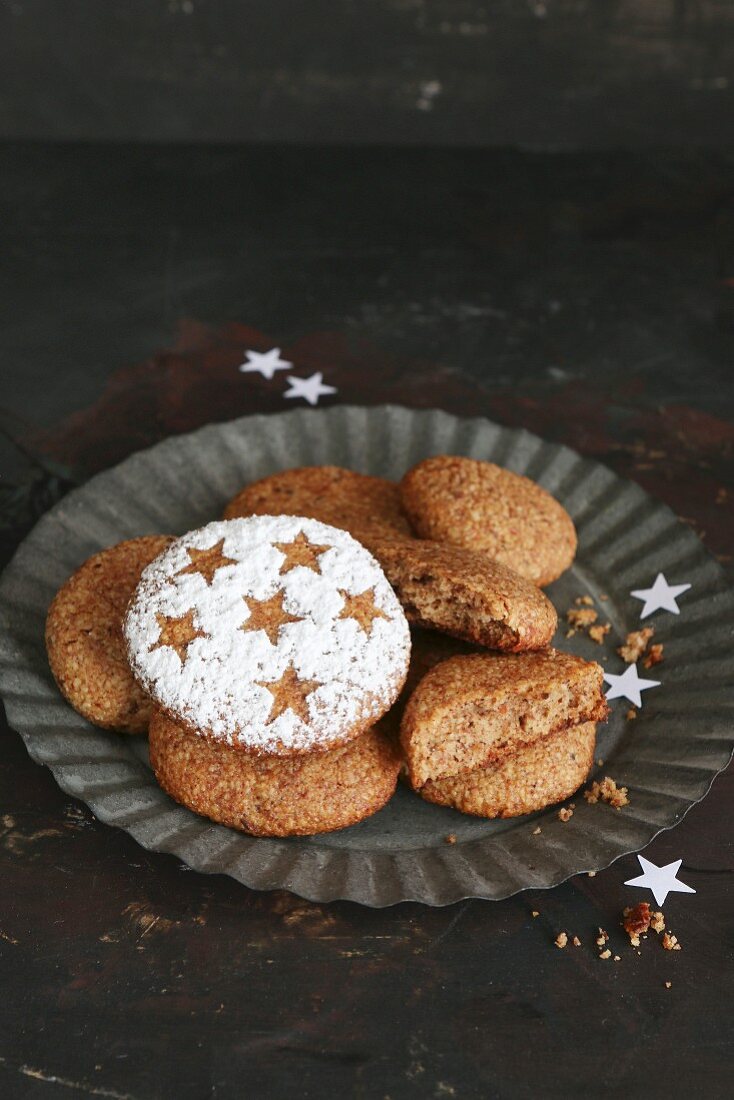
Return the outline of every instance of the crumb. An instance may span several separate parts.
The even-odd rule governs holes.
[[[614,955],[613,957],[613,961],[616,962],[617,962],[621,961],[621,957],[618,955]]]
[[[571,608],[566,613],[566,617],[568,622],[572,628],[584,628],[596,622],[598,615],[596,611],[592,609],[577,609]]]
[[[560,821],[566,823],[573,815],[574,809],[561,807],[558,811],[557,815]]]
[[[601,782],[594,781],[589,789],[584,791],[584,797],[589,804],[595,804],[601,800],[618,810],[629,803],[627,787],[618,787],[615,781],[609,777],[604,777]]]
[[[606,602],[609,600],[609,596],[606,594],[600,594],[599,598],[601,601]]]
[[[601,768],[604,764],[604,759],[600,758],[596,760],[596,765]]]
[[[665,925],[664,916],[661,911],[657,911],[651,914],[650,926],[655,932],[660,933],[665,930]]]
[[[596,939],[597,945],[603,947],[608,941],[609,937],[607,932],[603,928],[598,928],[599,934]]]
[[[630,707],[626,713],[626,720],[632,720],[636,719],[637,715],[637,711],[635,707]]]
[[[568,940],[568,935],[564,932],[560,932],[554,941],[556,946],[561,949],[566,947]]]
[[[598,644],[603,644],[604,639],[611,629],[611,624],[607,622],[606,624],[600,624],[590,627],[589,632],[589,637]]]
[[[643,667],[648,669],[664,661],[663,652],[664,647],[662,643],[658,643],[650,646],[648,652],[643,660]]]
[[[538,835],[541,833],[541,829],[538,825],[533,831],[533,835]]]
[[[607,949],[601,952],[600,951],[599,958],[602,959],[607,959],[611,957],[611,950]]]
[[[575,636],[577,632],[575,629],[569,629],[565,634],[565,638],[570,638]]]
[[[640,630],[628,633],[624,645],[618,647],[617,652],[627,664],[635,663],[642,656],[646,649],[649,641],[654,633],[654,627],[647,627]]]
[[[452,833],[445,836],[443,841],[447,844],[452,845],[456,844],[457,840],[456,835]]]
[[[650,927],[652,916],[649,903],[642,902],[632,907],[627,907],[623,912],[623,926],[629,937],[632,946],[640,946],[640,935],[647,933]]]
[[[531,910],[531,915],[533,918],[537,918],[540,915],[539,912],[540,911],[534,910],[532,912]]]
[[[587,876],[592,878],[596,876],[597,872],[595,871],[589,871],[588,873],[587,871]]]
[[[573,945],[577,947],[581,945],[581,941],[579,937],[575,935],[574,934],[572,941]]]
[[[665,984],[665,988],[669,989],[672,987],[672,983],[671,981],[667,981],[663,984]]]
[[[681,946],[676,936],[668,932],[665,932],[662,937],[662,945],[665,950],[681,950]]]
[[[593,600],[591,596],[587,594],[587,595],[580,596],[575,599],[574,603],[579,606],[593,606]]]
[[[724,487],[720,487],[717,491],[715,502],[718,505],[724,504],[727,500],[728,496],[728,490]]]

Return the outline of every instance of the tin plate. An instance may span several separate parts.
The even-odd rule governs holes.
[[[734,750],[734,598],[723,573],[690,529],[639,487],[562,446],[479,419],[460,419],[440,411],[416,411],[394,406],[367,408],[339,406],[244,418],[169,439],[99,475],[63,499],[28,535],[0,580],[0,687],[10,725],[22,735],[32,759],[49,767],[63,790],[85,802],[100,820],[127,830],[145,849],[174,853],[196,871],[227,874],[253,889],[286,889],[313,901],[347,899],[376,908],[410,900],[441,906],[465,898],[501,899],[525,888],[548,888],[579,872],[601,869],[679,822],[690,806],[702,799]],[[254,839],[209,822],[174,803],[158,788],[147,762],[145,741],[96,729],[75,713],[59,695],[48,668],[43,640],[46,609],[59,586],[91,553],[126,538],[156,532],[181,533],[218,517],[225,502],[247,481],[290,466],[331,463],[395,479],[422,457],[440,453],[461,454],[493,461],[537,480],[566,506],[578,527],[579,549],[576,565],[548,590],[561,615],[579,593],[609,597],[600,605],[613,628],[603,648],[581,635],[557,638],[560,647],[603,662],[610,671],[623,671],[614,645],[639,623],[641,604],[628,593],[650,585],[660,570],[672,582],[691,582],[692,588],[680,601],[681,614],[658,613],[650,619],[665,647],[665,662],[654,670],[661,686],[646,693],[637,721],[625,722],[626,701],[616,700],[609,724],[600,728],[597,755],[605,760],[603,772],[629,788],[631,804],[620,811],[578,800],[572,820],[561,824],[553,810],[504,822],[489,822],[426,803],[401,786],[387,808],[358,826],[314,838]],[[458,843],[448,846],[444,838],[453,832]]]

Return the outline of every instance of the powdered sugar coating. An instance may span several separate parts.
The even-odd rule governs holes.
[[[410,655],[410,633],[403,610],[374,557],[346,532],[311,519],[289,516],[256,516],[212,523],[179,539],[145,569],[125,615],[124,630],[132,671],[149,695],[173,718],[206,736],[255,752],[282,755],[324,750],[346,742],[376,720],[392,705],[405,679]],[[298,680],[316,684],[305,700],[306,722],[288,707],[270,721],[275,696],[262,683],[276,683],[292,669]],[[274,645],[265,630],[241,629],[252,613],[245,599],[263,601],[283,592],[282,607],[290,621],[280,626]],[[188,622],[197,635],[186,645],[183,662],[174,646],[161,643],[161,619],[182,620],[194,611]],[[326,551],[318,553],[316,569],[299,564],[286,569],[289,556],[274,545],[291,543],[300,536]],[[352,597],[370,591],[376,614],[366,630],[355,618],[340,617],[347,604],[342,592]],[[191,570],[192,554],[216,546],[222,539],[221,558],[233,560],[215,569],[211,578]]]

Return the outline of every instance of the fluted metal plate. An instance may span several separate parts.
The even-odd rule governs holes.
[[[734,743],[734,597],[718,567],[689,528],[637,486],[565,448],[482,419],[459,419],[440,411],[342,407],[243,418],[170,439],[132,457],[73,492],[43,518],[22,545],[0,581],[0,685],[10,725],[21,733],[32,759],[49,766],[62,789],[86,802],[100,820],[123,828],[147,849],[174,853],[197,871],[225,873],[256,889],[284,888],[311,900],[348,899],[378,908],[409,899],[440,906],[468,897],[500,899],[525,888],[548,888],[579,872],[600,869],[622,855],[640,849],[660,831],[676,824],[729,761]],[[213,824],[176,805],[158,788],[145,757],[145,741],[95,729],[61,699],[48,669],[43,640],[45,613],[55,591],[89,554],[123,539],[153,532],[180,533],[218,517],[225,502],[246,482],[289,466],[332,463],[396,479],[417,460],[441,452],[488,459],[536,479],[564,503],[578,525],[579,549],[576,565],[548,591],[561,614],[581,592],[609,596],[601,605],[614,630],[603,650],[582,635],[557,639],[561,647],[598,660],[604,654],[611,671],[623,670],[612,644],[639,623],[640,603],[629,596],[630,590],[650,585],[658,571],[694,586],[681,600],[681,614],[654,616],[666,661],[654,671],[662,686],[647,693],[637,721],[625,722],[625,701],[616,702],[610,723],[601,728],[597,754],[616,781],[629,787],[631,804],[622,811],[577,800],[574,817],[563,825],[553,811],[505,822],[488,822],[428,804],[401,787],[385,810],[360,825],[330,835],[284,840],[250,838]],[[444,843],[450,832],[458,837],[455,846]]]

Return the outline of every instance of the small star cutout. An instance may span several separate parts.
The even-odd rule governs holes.
[[[630,664],[621,675],[610,674],[605,671],[603,677],[605,681],[611,685],[606,695],[608,701],[622,696],[638,707],[642,707],[641,692],[660,685],[659,681],[644,679],[639,677],[636,664]]]
[[[311,544],[302,530],[291,543],[274,543],[275,548],[285,555],[285,560],[282,564],[279,572],[281,576],[297,566],[305,566],[320,575],[321,571],[317,560],[318,556],[330,549],[329,545],[321,545]]]
[[[651,889],[657,905],[662,906],[670,892],[696,893],[695,889],[685,884],[676,877],[682,863],[681,859],[660,867],[638,854],[637,858],[643,871],[643,874],[631,880],[625,881],[625,885]]]
[[[159,640],[149,647],[149,652],[162,647],[169,647],[175,650],[182,664],[185,664],[188,647],[194,639],[208,636],[204,631],[195,627],[193,621],[194,611],[190,610],[180,617],[170,617],[157,613],[156,618],[160,631]]]
[[[280,358],[280,348],[274,348],[265,353],[260,353],[250,350],[246,351],[246,362],[239,366],[239,371],[243,373],[257,372],[270,381],[276,371],[293,367],[292,363]]]
[[[217,570],[225,566],[237,564],[237,560],[225,556],[223,552],[224,538],[213,546],[204,550],[193,548],[186,548],[190,558],[190,564],[179,571],[176,576],[199,573],[205,580],[207,585],[211,585]]]
[[[337,388],[323,383],[323,372],[317,372],[307,378],[302,378],[288,375],[287,379],[291,388],[285,392],[284,398],[304,398],[311,406],[318,405],[319,397],[337,393]]]
[[[349,618],[354,619],[365,633],[370,636],[372,631],[373,623],[376,618],[390,619],[388,615],[374,604],[375,592],[374,588],[355,596],[349,594],[343,590],[338,590],[344,601],[344,606],[338,618],[343,619]]]
[[[283,605],[284,593],[280,591],[267,600],[257,600],[253,598],[243,597],[250,611],[250,616],[239,628],[245,631],[264,631],[272,645],[276,645],[281,627],[289,623],[303,621],[302,617],[291,615],[284,610]]]
[[[679,585],[669,585],[663,573],[658,573],[652,588],[632,591],[630,594],[635,598],[644,602],[640,615],[640,619],[644,619],[656,611],[664,610],[677,614],[681,614],[675,599],[691,588],[691,584],[686,583]]]
[[[300,680],[291,664],[286,670],[278,681],[270,682],[257,682],[259,686],[266,688],[272,694],[273,700],[270,712],[265,724],[269,725],[282,714],[289,709],[304,722],[308,722],[309,716],[307,698],[321,684],[312,681]]]

